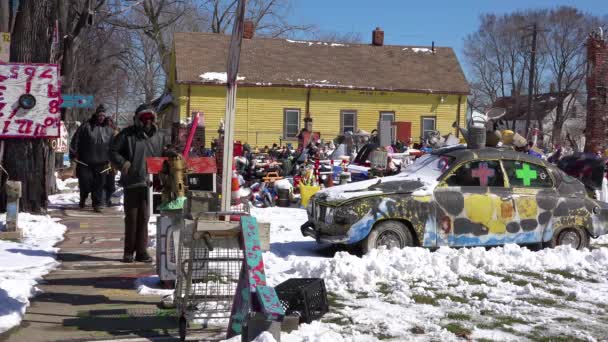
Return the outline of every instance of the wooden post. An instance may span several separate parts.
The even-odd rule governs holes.
[[[6,231],[0,233],[0,239],[8,239],[12,240],[21,239],[22,236],[22,232],[18,225],[19,201],[21,197],[21,182],[10,180],[6,182],[5,189],[7,201],[6,210]]]

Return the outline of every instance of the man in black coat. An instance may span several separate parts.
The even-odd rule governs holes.
[[[170,137],[160,131],[156,125],[156,114],[152,107],[146,105],[142,105],[137,108],[134,118],[134,124],[124,129],[113,139],[110,150],[111,161],[121,172],[120,182],[124,189],[125,233],[125,240],[123,262],[133,262],[135,252],[135,260],[142,262],[152,262],[151,258],[147,252],[148,240],[149,200],[148,177],[146,167],[146,157],[161,157],[170,143]]]
[[[72,138],[70,145],[70,158],[77,163],[76,174],[79,180],[80,196],[79,208],[84,208],[87,197],[91,193],[93,207],[96,212],[101,212],[102,199],[106,176],[104,170],[108,169],[109,161],[109,148],[113,133],[112,128],[106,124],[105,109],[103,105],[99,105],[94,113],[89,120],[83,123],[77,130]]]

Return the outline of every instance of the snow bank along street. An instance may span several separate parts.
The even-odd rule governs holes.
[[[36,285],[41,278],[59,264],[55,259],[57,249],[53,247],[56,243],[62,240],[66,227],[49,216],[41,216],[19,213],[19,225],[23,228],[24,240],[20,243],[0,240],[0,334],[19,324],[29,303],[29,298],[36,294],[37,290]],[[3,213],[0,217],[0,229],[4,226],[7,218]]]

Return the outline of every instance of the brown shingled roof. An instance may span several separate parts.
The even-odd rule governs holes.
[[[381,90],[414,92],[468,94],[469,87],[454,51],[446,47],[436,47],[434,55],[429,49],[416,52],[414,47],[398,46],[376,46],[360,44],[335,44],[323,42],[308,42],[266,38],[243,39],[239,76],[244,78],[238,84],[254,86],[282,86]],[[210,33],[175,33],[174,44],[176,59],[176,83],[186,83],[217,84],[218,81],[205,80],[199,76],[207,72],[226,72],[226,63],[230,36]]]

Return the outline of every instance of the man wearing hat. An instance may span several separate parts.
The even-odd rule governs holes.
[[[124,189],[125,233],[125,240],[123,262],[129,263],[135,261],[151,263],[152,259],[147,252],[148,240],[149,201],[148,193],[149,189],[146,167],[146,157],[159,157],[163,155],[170,142],[170,137],[159,131],[156,122],[156,114],[153,108],[144,103],[135,110],[134,124],[124,129],[113,139],[110,149],[110,158],[112,162],[121,172],[120,182]]]
[[[109,148],[113,133],[113,129],[106,123],[105,108],[103,105],[99,105],[94,113],[89,120],[83,123],[77,130],[72,138],[70,145],[70,157],[77,165],[76,173],[79,181],[80,199],[79,207],[84,209],[86,200],[91,193],[93,207],[96,212],[101,212],[102,201],[108,163],[109,163]]]

